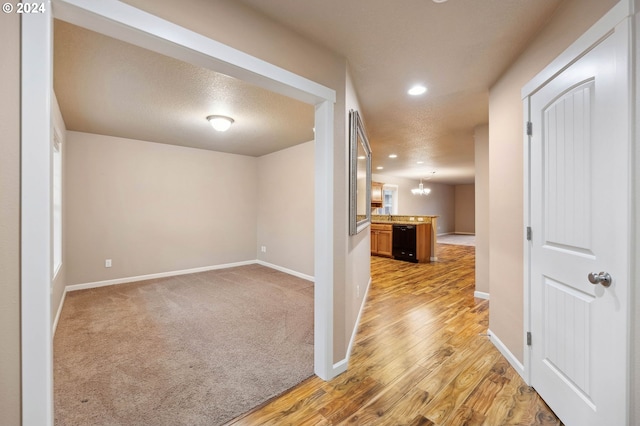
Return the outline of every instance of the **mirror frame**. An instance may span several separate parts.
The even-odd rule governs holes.
[[[355,110],[349,110],[349,118],[350,166],[349,209],[349,235],[355,235],[367,227],[371,222],[371,160],[371,151],[369,143],[365,133],[360,114]],[[358,202],[358,168],[359,164],[358,155],[359,148],[363,149],[366,157],[365,212],[357,212]]]

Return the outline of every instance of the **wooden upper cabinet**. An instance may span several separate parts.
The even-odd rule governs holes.
[[[377,207],[381,207],[383,202],[383,185],[385,184],[378,182],[372,182],[371,195],[371,202],[372,206]]]

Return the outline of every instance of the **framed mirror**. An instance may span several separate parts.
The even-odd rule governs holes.
[[[359,113],[354,110],[350,110],[349,115],[349,122],[350,130],[349,134],[350,148],[350,188],[349,195],[350,199],[349,210],[349,220],[350,218],[349,231],[350,235],[355,235],[368,226],[371,221],[371,150]]]

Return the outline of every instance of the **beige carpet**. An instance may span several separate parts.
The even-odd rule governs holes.
[[[437,243],[442,244],[462,245],[469,246],[475,246],[475,235],[463,234],[446,234],[437,236]]]
[[[55,425],[220,425],[298,383],[313,374],[313,283],[258,265],[240,267],[68,293],[54,340]]]

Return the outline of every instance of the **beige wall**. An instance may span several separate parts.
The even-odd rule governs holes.
[[[455,232],[473,234],[475,233],[475,184],[468,184],[466,185],[457,185],[454,187],[455,193]]]
[[[356,321],[364,300],[366,290],[370,280],[370,226],[358,234],[348,238],[345,249],[349,260],[346,264],[346,278],[344,288],[336,295],[334,304],[335,308],[344,310],[345,322],[334,328],[334,332],[342,334],[344,342],[348,344],[355,333],[357,325]],[[362,112],[356,91],[350,74],[347,70],[345,77],[346,84],[345,91],[345,99],[346,111],[352,109]],[[346,175],[349,168],[349,143],[343,146],[343,159],[339,169]],[[340,218],[345,226],[342,232],[348,234],[348,216],[344,213]],[[345,194],[349,192],[348,179],[343,183]],[[366,117],[362,116],[363,124],[366,134]],[[348,140],[348,125],[345,129],[345,139]]]
[[[256,259],[256,215],[258,200],[257,158],[227,154],[155,143],[75,132],[67,132],[66,194],[67,225],[66,230],[67,284],[77,284],[252,260]],[[105,259],[112,259],[113,266],[105,269]]]
[[[474,133],[475,147],[475,206],[476,262],[475,268],[476,286],[476,291],[486,293],[490,293],[489,264],[490,251],[489,244],[489,173],[489,129],[488,125],[477,126]]]
[[[521,95],[522,87],[591,26],[615,4],[616,0],[567,0],[561,3],[551,20],[519,57],[490,89],[489,109],[490,215],[490,280],[491,296],[490,329],[519,360],[523,361],[523,247],[522,240],[524,231],[523,214],[523,113]]]
[[[17,426],[21,423],[20,343],[20,171],[20,15],[1,13],[0,18],[0,76],[0,131],[2,137],[2,155],[0,155],[0,424],[8,426]]]
[[[398,186],[398,215],[433,215],[438,216],[437,223],[437,234],[455,233],[456,207],[456,197],[455,186],[452,185],[424,182],[424,187],[431,189],[431,193],[425,196],[413,195],[411,189],[416,188],[420,180],[403,178],[385,175],[373,174],[373,181],[396,185]]]
[[[312,141],[258,158],[258,183],[257,240],[257,259],[310,276],[314,274],[314,143]],[[260,251],[261,246],[266,246],[266,254]]]
[[[62,241],[63,247],[62,260],[62,264],[52,283],[51,300],[51,312],[52,326],[58,312],[66,284],[66,272],[67,266],[65,248],[66,239],[64,233],[66,228],[65,221],[66,212],[65,205],[65,199],[66,191],[63,190],[62,197],[62,203],[63,207],[62,212],[63,217],[62,222],[63,229],[62,230],[63,237]],[[53,92],[51,110],[53,126],[56,130],[61,138],[62,170],[62,181],[64,190],[65,175],[64,166],[65,168],[66,146],[66,127],[62,116],[59,107],[55,94]],[[53,242],[53,234],[51,239]]]

